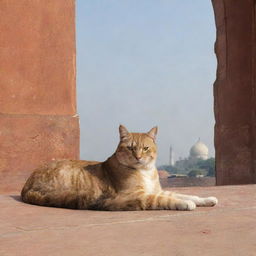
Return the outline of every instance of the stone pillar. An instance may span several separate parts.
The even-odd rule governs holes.
[[[217,33],[217,38],[215,48],[218,62],[217,77],[214,87],[214,106],[216,123],[215,128],[216,169],[218,185],[239,184],[243,184],[256,183],[256,174],[255,169],[256,151],[255,108],[256,104],[255,97],[255,48],[256,44],[255,35],[255,0],[212,0],[215,14]]]
[[[10,175],[14,177],[22,173],[27,173],[37,166],[52,159],[67,158],[79,159],[79,119],[76,113],[76,63],[75,40],[75,5],[74,0],[45,0],[41,1],[35,0],[0,0],[0,29],[1,33],[0,40],[0,133],[0,180]]]

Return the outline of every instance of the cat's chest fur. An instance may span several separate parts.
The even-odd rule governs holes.
[[[140,170],[141,180],[143,187],[145,191],[145,193],[151,194],[155,193],[156,188],[156,184],[155,173],[156,169],[154,168],[150,168],[152,169],[143,170],[145,169]]]

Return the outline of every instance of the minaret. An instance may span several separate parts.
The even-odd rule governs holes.
[[[170,147],[170,153],[169,164],[170,166],[174,166],[174,155],[173,150],[171,145]]]

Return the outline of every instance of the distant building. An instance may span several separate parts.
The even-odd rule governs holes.
[[[182,178],[187,177],[187,175],[181,174],[172,174],[167,178]]]
[[[208,147],[202,142],[201,141],[199,137],[199,139],[191,148],[189,152],[189,156],[188,157],[183,159],[181,158],[180,157],[178,161],[176,161],[174,166],[180,169],[187,169],[194,164],[198,162],[198,160],[206,160],[210,157],[208,156],[209,152]]]
[[[206,145],[200,141],[200,137],[199,139],[196,144],[195,144],[191,147],[190,152],[189,158],[194,159],[199,159],[206,160],[208,159],[208,155],[209,151]]]
[[[159,178],[161,179],[165,179],[169,177],[170,175],[170,173],[168,171],[164,170],[158,170]]]
[[[175,162],[174,161],[174,154],[172,146],[170,146],[170,155],[169,164],[170,166],[174,166]]]

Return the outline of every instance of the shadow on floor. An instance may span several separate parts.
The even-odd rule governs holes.
[[[10,195],[10,197],[19,202],[22,202],[21,197],[20,195]]]

